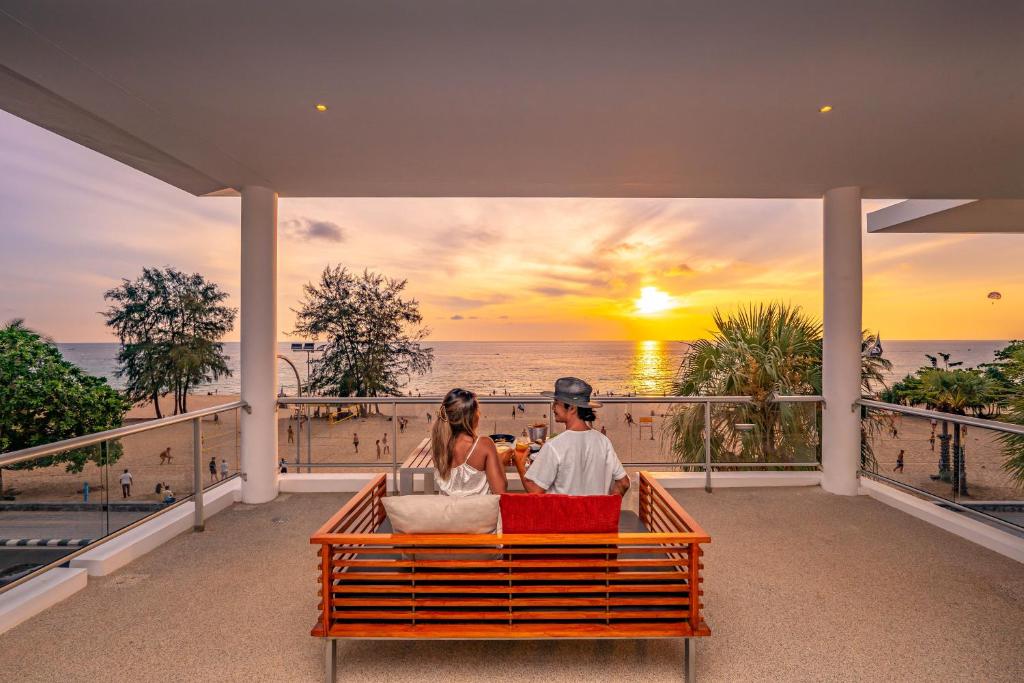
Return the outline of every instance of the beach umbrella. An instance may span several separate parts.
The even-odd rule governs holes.
[[[1002,297],[1001,293],[997,291],[993,291],[988,293],[987,298],[991,300],[994,306],[995,301],[1000,300]]]

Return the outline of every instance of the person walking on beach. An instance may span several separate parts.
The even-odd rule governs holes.
[[[285,474],[288,472],[286,460],[282,457],[279,462],[279,471],[281,474]]]
[[[171,464],[172,461],[171,448],[168,446],[165,450],[161,452],[159,456],[160,460],[160,465],[166,464]]]
[[[383,455],[390,455],[391,450],[388,441],[388,434],[384,432],[382,441],[383,451]]]
[[[897,457],[895,467],[893,468],[893,472],[903,473],[904,469],[904,456],[905,450],[901,449]]]
[[[378,438],[375,442],[377,457],[378,462],[381,458],[381,442]]]
[[[227,479],[229,472],[228,464],[226,459],[222,458],[220,466],[221,481]]]
[[[217,469],[215,457],[211,457],[208,466],[211,477],[211,481],[217,481]]]
[[[933,453],[935,449],[935,443],[936,437],[934,431],[929,438],[930,448]]]
[[[359,438],[357,433],[353,433],[353,439],[352,441],[354,448],[355,453],[358,454]]]
[[[128,469],[124,469],[123,473],[119,479],[122,490],[122,498],[127,498],[131,496],[131,487],[133,478]]]
[[[287,443],[290,444],[294,443],[294,433],[293,428],[290,423],[287,428]]]
[[[427,411],[426,416],[426,420],[429,426],[430,422],[431,424],[432,417],[431,413]]]

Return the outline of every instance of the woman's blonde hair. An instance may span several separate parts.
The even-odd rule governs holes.
[[[447,393],[438,411],[431,434],[432,456],[434,465],[443,480],[448,480],[454,453],[455,439],[461,434],[466,434],[475,439],[476,418],[478,409],[478,402],[475,394],[467,390],[456,388]]]

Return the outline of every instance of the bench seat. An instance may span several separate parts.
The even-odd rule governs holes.
[[[701,613],[701,545],[711,539],[651,476],[641,472],[639,514],[622,511],[618,533],[557,534],[394,534],[381,500],[386,494],[383,474],[376,478],[310,539],[319,549],[321,598],[312,635],[328,639],[332,653],[335,639],[359,638],[374,639],[686,638],[688,680],[692,678],[692,638],[711,635]]]

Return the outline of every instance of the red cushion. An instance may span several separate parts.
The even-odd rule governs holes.
[[[502,494],[500,501],[502,524],[502,533],[511,534],[522,533],[617,533],[622,499],[619,495],[572,496],[563,494]]]

